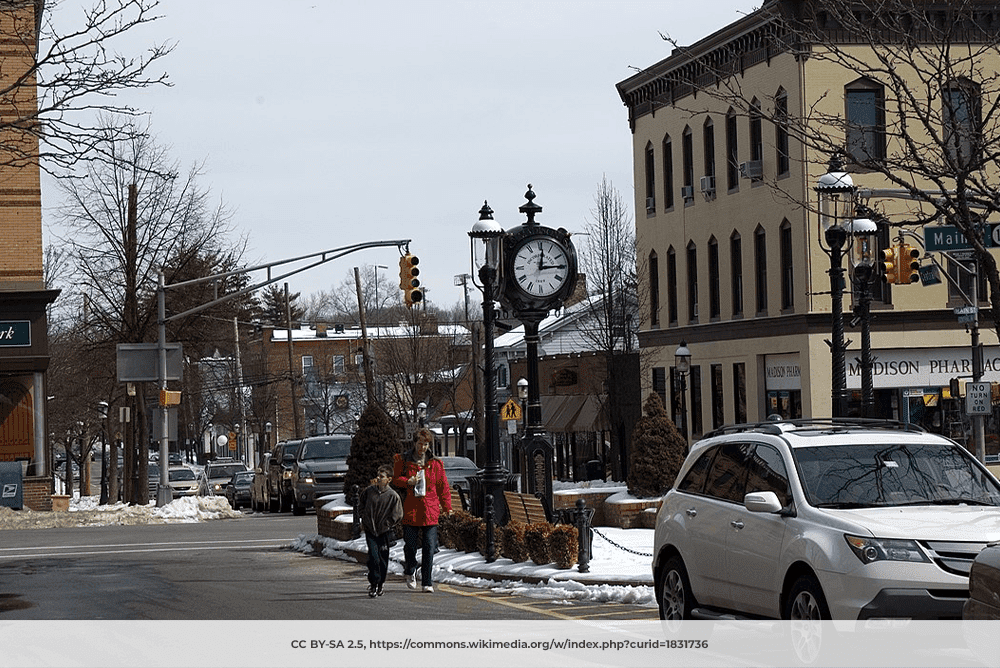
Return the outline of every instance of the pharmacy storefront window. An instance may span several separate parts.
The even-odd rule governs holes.
[[[771,355],[765,358],[766,408],[767,416],[776,415],[784,419],[793,419],[802,417],[801,383],[801,371],[798,352],[789,354]]]

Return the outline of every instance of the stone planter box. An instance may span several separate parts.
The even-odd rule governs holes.
[[[59,512],[68,512],[70,497],[67,495],[51,494],[52,511]]]

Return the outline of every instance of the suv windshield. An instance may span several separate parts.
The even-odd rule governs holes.
[[[809,502],[815,507],[838,508],[935,504],[957,504],[1000,505],[1000,489],[960,446],[936,444],[848,444],[848,445],[796,448],[794,453]]]
[[[207,477],[214,479],[221,478],[231,478],[235,473],[247,470],[243,464],[230,464],[229,465],[211,466],[207,472]]]
[[[170,481],[178,481],[197,480],[193,470],[189,469],[168,470],[168,477]]]
[[[317,459],[346,459],[350,453],[351,442],[350,438],[345,438],[341,439],[331,439],[319,441],[312,441],[304,443],[299,458],[300,460]]]

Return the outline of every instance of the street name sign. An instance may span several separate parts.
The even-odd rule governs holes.
[[[923,229],[924,235],[924,246],[926,251],[946,251],[970,249],[972,244],[955,226],[943,225],[925,225]],[[984,224],[983,229],[983,240],[986,247],[1000,246],[1000,224]]]
[[[966,392],[966,413],[970,415],[977,415],[990,414],[992,409],[991,402],[991,382],[967,382],[965,386]]]

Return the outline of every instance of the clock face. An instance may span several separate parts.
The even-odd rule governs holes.
[[[532,237],[521,243],[516,249],[512,265],[514,279],[519,287],[530,296],[544,298],[557,294],[570,279],[570,262],[566,251],[561,244],[547,237]]]

